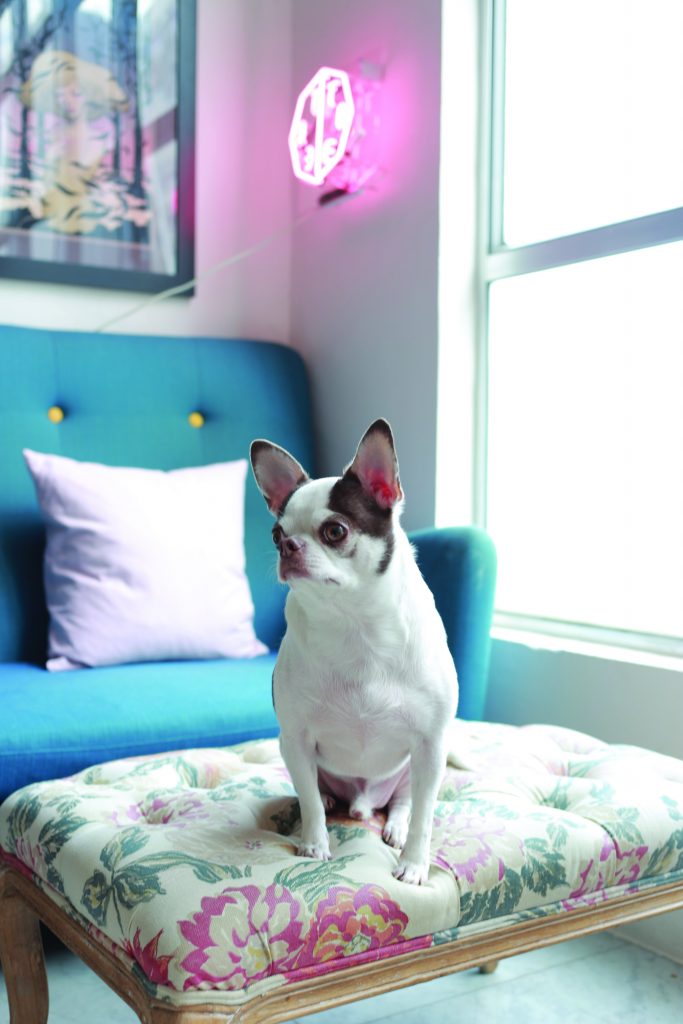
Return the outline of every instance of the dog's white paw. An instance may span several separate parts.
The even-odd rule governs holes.
[[[303,857],[319,860],[328,860],[332,859],[327,836],[323,839],[313,842],[301,842],[297,848],[297,855]]]
[[[420,885],[427,882],[429,871],[429,864],[418,863],[401,858],[392,873],[397,879],[410,884]]]
[[[397,820],[392,821],[391,818],[385,824],[382,835],[385,843],[390,846],[397,849],[402,849],[406,842],[408,830],[408,822]]]

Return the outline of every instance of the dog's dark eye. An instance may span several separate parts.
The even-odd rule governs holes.
[[[330,522],[323,525],[321,532],[323,538],[327,543],[336,544],[344,540],[348,533],[348,529],[344,524],[337,522]]]
[[[275,526],[272,531],[273,543],[277,546],[279,546],[282,540],[283,536],[283,531],[279,526]]]

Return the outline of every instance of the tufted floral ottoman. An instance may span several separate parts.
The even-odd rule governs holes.
[[[47,996],[37,920],[41,919],[119,992],[145,1022],[278,1021],[683,905],[683,763],[639,748],[610,745],[560,728],[455,722],[452,750],[435,814],[429,884],[416,888],[392,878],[397,852],[381,842],[382,817],[360,824],[338,807],[327,819],[334,860],[320,863],[295,857],[293,837],[299,825],[293,790],[274,741],[111,762],[66,779],[29,786],[10,797],[0,809],[0,947],[15,1024],[46,1020]]]

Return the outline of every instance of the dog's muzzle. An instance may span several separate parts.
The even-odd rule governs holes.
[[[278,548],[281,558],[286,559],[294,556],[303,551],[305,546],[304,542],[295,537],[285,537],[284,535],[278,546]]]
[[[297,578],[307,578],[310,574],[305,562],[305,552],[306,546],[305,542],[295,537],[283,537],[278,546],[280,556],[279,567],[279,575],[282,582]]]

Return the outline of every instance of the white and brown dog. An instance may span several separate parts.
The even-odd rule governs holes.
[[[287,628],[276,663],[273,680],[274,704],[281,728],[280,747],[300,801],[302,832],[297,854],[320,859],[331,858],[324,813],[336,797],[349,802],[352,817],[367,819],[375,808],[389,807],[383,838],[390,846],[403,849],[393,875],[415,885],[427,881],[434,805],[446,762],[446,734],[457,708],[457,680],[443,625],[399,521],[403,500],[391,428],[380,418],[364,434],[353,460],[341,477],[311,480],[293,456],[268,440],[255,440],[250,449],[255,479],[274,517],[273,540],[279,552],[278,576],[290,589],[286,604]]]

